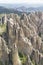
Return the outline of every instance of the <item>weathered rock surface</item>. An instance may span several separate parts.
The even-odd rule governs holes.
[[[43,65],[43,12],[36,12],[32,13],[28,14],[30,15],[23,14],[20,16],[16,14],[11,14],[10,16],[10,14],[6,16],[7,18],[7,22],[6,20],[7,24],[6,28],[7,32],[6,33],[7,37],[7,41],[4,41],[6,40],[0,37],[0,47],[1,51],[0,52],[1,52],[0,56],[1,60],[2,58],[4,62],[7,61],[8,63],[8,65],[22,65],[21,61],[19,57],[19,52],[21,52],[21,53],[26,55],[27,57],[27,59],[24,65],[32,65],[35,63],[37,65]],[[5,58],[3,59],[2,55],[3,56],[5,57]],[[6,55],[8,57],[6,58]],[[3,35],[2,37],[4,37]],[[2,51],[3,50],[5,51]],[[33,62],[34,60],[34,63]]]

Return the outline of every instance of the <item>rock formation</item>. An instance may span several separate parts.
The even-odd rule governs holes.
[[[6,38],[5,35],[2,35],[2,37],[0,37],[0,50],[1,48],[0,52],[1,54],[0,55],[0,59],[3,63],[4,65],[43,65],[43,12],[35,12],[33,13],[33,12],[28,15],[24,13],[20,16],[16,14],[12,14],[6,15],[6,19],[7,17],[6,22]],[[27,56],[27,58],[24,64],[22,63],[19,57],[19,52]],[[6,40],[7,38],[7,42]],[[7,64],[6,63],[7,61]]]

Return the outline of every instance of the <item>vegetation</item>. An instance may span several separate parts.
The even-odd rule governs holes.
[[[3,65],[2,61],[0,61],[0,65]]]
[[[27,56],[19,52],[19,56],[22,63],[24,65],[27,60]]]
[[[33,65],[37,65],[34,60],[33,60],[31,56],[30,57],[31,61]]]
[[[2,24],[2,26],[0,23],[0,35],[2,35],[5,31],[6,33],[6,24]]]
[[[41,38],[41,33],[39,31],[39,35]]]
[[[33,65],[36,65],[34,60],[32,60]]]

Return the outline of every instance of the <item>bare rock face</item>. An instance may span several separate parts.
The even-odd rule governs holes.
[[[11,50],[12,58],[11,57],[12,61],[12,64],[15,65],[22,65],[18,55],[18,50],[17,46],[18,38],[18,33],[17,26],[19,29],[19,25],[18,24],[14,22],[12,18],[10,18],[8,24],[8,30],[9,34],[8,32],[9,37],[8,35],[9,39],[8,42],[9,44],[8,45]]]
[[[5,40],[4,39],[0,37],[0,63],[1,61],[3,65],[7,64],[5,65],[7,65],[9,60],[8,55],[10,51],[10,50],[6,44]]]
[[[3,59],[2,55],[3,57],[3,54],[5,54],[5,58],[4,62],[7,60],[8,64],[9,65],[23,65],[19,57],[19,52],[21,52],[21,53],[26,55],[27,56],[27,60],[25,61],[24,65],[34,65],[32,64],[37,65],[43,65],[43,12],[36,12],[32,13],[28,14],[30,15],[25,14],[25,13],[20,16],[16,14],[10,14],[6,16],[7,18],[7,24],[6,28],[7,32],[6,31],[7,35],[8,38],[7,39],[8,41],[3,40],[3,37],[1,41],[1,36],[0,38],[0,45],[1,51],[0,52],[1,52],[0,57],[1,58],[2,56],[2,60]],[[4,51],[2,51],[2,50],[4,47]],[[3,48],[1,48],[2,46]],[[7,58],[6,57],[7,55]],[[7,59],[8,58],[8,61]]]

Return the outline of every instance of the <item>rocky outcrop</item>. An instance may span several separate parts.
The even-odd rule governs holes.
[[[4,46],[4,52],[2,52],[3,54],[1,55],[5,54],[5,58],[7,56],[6,60],[4,60],[8,62],[8,65],[22,65],[22,63],[19,57],[19,52],[21,52],[21,53],[26,55],[27,57],[27,59],[25,63],[23,64],[26,65],[33,65],[33,61],[34,59],[34,63],[37,65],[43,65],[43,36],[42,38],[43,32],[43,16],[42,18],[43,14],[42,12],[35,12],[33,13],[28,14],[30,15],[26,15],[25,13],[20,16],[19,16],[16,14],[10,14],[6,16],[7,18],[7,19],[6,23],[7,21],[6,25],[7,24],[6,28],[7,42],[5,39],[6,38],[1,38],[5,40],[3,41],[6,41],[2,43],[2,41],[0,37],[0,41],[1,40],[0,44],[2,44],[3,44],[2,47]],[[2,50],[1,45],[0,46],[1,50]],[[1,36],[3,37],[6,35]],[[8,61],[7,59],[8,57]]]
[[[2,64],[5,65],[6,64],[7,65],[9,60],[8,55],[10,51],[10,50],[6,44],[5,40],[4,39],[0,37],[0,62],[4,63]]]

